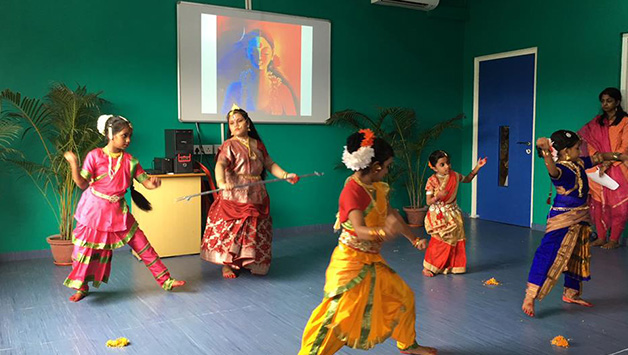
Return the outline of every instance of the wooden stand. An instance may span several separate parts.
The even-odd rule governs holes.
[[[140,209],[133,203],[132,212],[156,252],[162,257],[196,254],[200,254],[201,232],[201,198],[194,198],[189,201],[176,202],[176,198],[201,192],[201,178],[205,174],[195,173],[179,174],[153,175],[161,178],[161,187],[149,191],[136,181],[135,186],[137,191],[142,193],[152,204],[152,211],[146,212]]]

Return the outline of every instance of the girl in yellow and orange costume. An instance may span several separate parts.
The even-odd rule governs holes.
[[[458,188],[460,182],[470,183],[478,172],[486,163],[486,158],[479,159],[478,163],[469,175],[464,176],[452,170],[449,154],[442,150],[438,150],[431,153],[429,157],[429,167],[436,173],[428,179],[426,186],[426,203],[430,206],[425,218],[425,228],[427,233],[431,235],[430,241],[425,254],[423,275],[429,277],[439,273],[452,273],[456,274],[466,272],[466,263],[465,236],[461,211],[456,202]]]
[[[348,137],[343,157],[344,164],[355,172],[346,182],[339,200],[339,209],[335,229],[342,229],[338,244],[333,253],[327,270],[323,301],[313,312],[305,328],[299,354],[334,354],[344,346],[367,350],[391,337],[397,340],[397,346],[403,354],[437,354],[437,349],[420,346],[416,343],[414,294],[407,284],[388,265],[381,255],[380,250],[383,241],[398,234],[403,234],[419,250],[425,249],[426,241],[415,237],[396,211],[390,207],[388,200],[389,185],[381,181],[387,173],[394,156],[393,148],[384,139],[376,138],[370,130],[362,130]]]

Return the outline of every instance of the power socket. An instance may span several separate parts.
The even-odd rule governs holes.
[[[212,155],[214,152],[214,145],[210,144],[203,144],[201,150],[201,145],[194,145],[193,154],[196,155]]]

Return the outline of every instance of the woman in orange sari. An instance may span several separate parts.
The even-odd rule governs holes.
[[[617,189],[612,190],[593,181],[589,181],[591,198],[590,202],[591,210],[591,216],[596,227],[598,238],[590,245],[599,246],[605,249],[616,249],[619,245],[619,241],[628,219],[628,168],[620,162],[605,162],[599,167],[600,171],[615,180],[619,185]],[[621,92],[615,88],[608,88],[600,93],[599,98],[603,113],[584,126],[578,133],[583,140],[582,148],[584,156],[593,156],[600,152],[616,152],[628,155],[628,114],[621,108]],[[607,242],[607,235],[610,230],[610,240]],[[591,169],[596,172],[597,167]]]
[[[436,349],[416,344],[414,294],[407,284],[388,265],[379,253],[383,241],[398,234],[402,234],[419,250],[425,249],[426,241],[415,236],[396,211],[390,207],[388,200],[389,185],[381,181],[387,173],[394,156],[392,148],[387,142],[374,136],[370,130],[362,130],[348,137],[342,161],[355,173],[347,179],[339,200],[339,209],[335,229],[342,229],[338,245],[333,252],[326,274],[325,293],[322,303],[313,311],[304,331],[300,355],[324,355],[334,354],[344,346],[367,350],[391,337],[397,340],[397,345],[402,354],[437,354]]]
[[[428,179],[426,186],[426,202],[430,206],[426,215],[425,222],[426,231],[431,237],[425,256],[423,275],[430,278],[439,273],[452,273],[457,274],[466,272],[465,236],[461,211],[456,202],[458,188],[460,182],[470,183],[478,172],[486,163],[486,158],[480,159],[475,167],[469,175],[464,176],[452,170],[449,154],[442,150],[436,150],[429,156],[429,166],[436,173]]]

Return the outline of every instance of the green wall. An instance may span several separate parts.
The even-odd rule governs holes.
[[[129,151],[149,168],[154,156],[164,156],[163,128],[194,128],[190,125],[177,122],[176,15],[175,0],[94,0],[87,1],[3,0],[0,6],[0,32],[3,36],[0,52],[0,89],[9,88],[29,96],[41,97],[52,82],[63,82],[72,87],[78,82],[93,91],[103,90],[103,96],[115,105],[114,112],[129,117],[136,130]],[[255,10],[326,19],[332,23],[332,111],[350,108],[374,115],[378,107],[403,106],[415,108],[423,124],[431,124],[460,112],[462,100],[462,71],[463,23],[407,9],[371,5],[368,0],[331,0],[309,1],[277,0],[252,0]],[[294,187],[284,184],[269,185],[276,228],[333,223],[338,195],[347,172],[332,169],[339,158],[344,141],[349,132],[343,129],[318,125],[258,125],[258,129],[274,159],[287,170],[302,173],[318,170],[327,173],[323,178],[304,180]],[[0,171],[0,253],[46,249],[45,237],[57,231],[51,210],[28,180],[10,175]],[[218,124],[202,124],[203,142],[219,143],[220,134]],[[459,151],[459,132],[453,132],[438,143]],[[245,1],[200,1],[223,6],[243,7]],[[399,189],[393,204],[399,207],[406,201],[405,190]]]
[[[557,129],[578,130],[599,112],[598,93],[608,86],[620,86],[621,33],[628,32],[628,2],[620,0],[583,0],[566,2],[537,0],[517,1],[489,0],[469,0],[469,19],[465,27],[464,52],[464,87],[463,110],[472,114],[473,102],[473,65],[474,57],[533,47],[538,47],[537,67],[536,138],[549,135]],[[533,224],[544,224],[548,208],[546,201],[549,185],[546,169],[540,159],[535,159]],[[465,169],[471,167],[472,121],[468,119],[461,147],[464,158]],[[460,192],[459,201],[464,210],[470,210],[470,188],[466,187]]]

